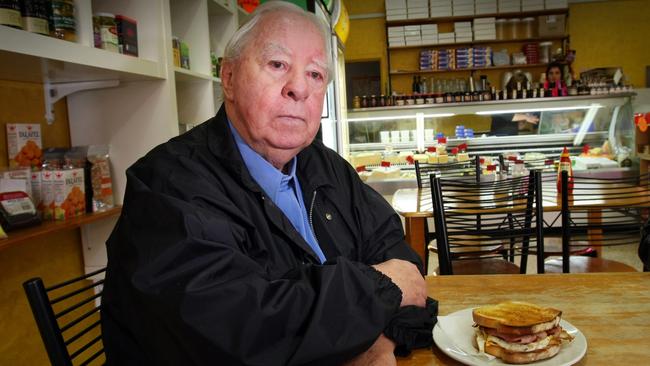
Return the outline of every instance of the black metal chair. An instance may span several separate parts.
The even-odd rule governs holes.
[[[52,366],[61,366],[103,364],[103,356],[104,351],[101,339],[100,310],[101,289],[104,282],[103,278],[95,281],[91,277],[102,275],[106,269],[104,268],[88,274],[49,287],[45,287],[41,278],[34,278],[22,283]]]
[[[452,179],[461,177],[478,181],[481,173],[480,161],[478,156],[473,156],[469,161],[438,164],[422,163],[415,161],[415,165],[417,185],[419,189],[430,188],[430,175],[437,174]],[[435,241],[435,232],[429,228],[428,220],[425,226],[425,242],[427,246],[425,253],[425,271],[428,272],[429,252],[437,253],[437,247]]]
[[[542,255],[537,258],[538,273],[544,273],[543,258],[543,238],[542,207],[541,189],[541,174],[534,171],[527,176],[491,181],[474,182],[459,180],[449,180],[431,175],[430,180],[438,249],[439,267],[437,271],[441,275],[467,274],[526,273],[529,250],[535,247]],[[502,245],[508,254],[505,260],[502,253],[491,250],[496,245]],[[460,249],[465,253],[473,252],[473,256],[461,256],[455,255]],[[516,257],[521,259],[518,267],[514,262]]]
[[[571,255],[571,251],[587,246],[597,248],[628,245],[638,246],[650,203],[650,179],[648,174],[641,176],[609,178],[573,177],[572,182],[573,188],[569,189],[570,185],[567,172],[563,172],[561,186],[562,212],[562,257],[546,260],[546,272],[625,272],[636,271],[633,267],[621,262],[605,259],[601,257],[595,258]],[[593,199],[596,193],[600,199]]]

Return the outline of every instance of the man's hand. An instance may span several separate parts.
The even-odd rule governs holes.
[[[394,355],[395,343],[388,338],[381,334],[370,348],[363,353],[357,356],[343,365],[344,366],[396,366],[396,359]]]
[[[421,307],[425,306],[427,296],[425,280],[418,270],[416,265],[407,261],[398,259],[391,259],[387,261],[373,266],[377,270],[387,276],[399,287],[402,292],[402,301],[400,306],[414,305]]]

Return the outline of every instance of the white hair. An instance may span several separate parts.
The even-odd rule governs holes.
[[[253,40],[257,30],[257,26],[261,23],[261,20],[268,16],[288,14],[296,15],[312,23],[320,33],[322,37],[326,54],[327,74],[327,82],[331,81],[333,73],[333,64],[331,50],[330,36],[331,32],[328,24],[314,14],[306,11],[294,4],[284,1],[268,1],[257,7],[246,22],[235,32],[227,44],[224,53],[223,62],[229,62],[236,61],[241,55],[246,46]]]

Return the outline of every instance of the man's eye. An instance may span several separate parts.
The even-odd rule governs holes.
[[[318,72],[310,72],[310,75],[313,79],[318,80],[322,79],[322,75]]]
[[[283,63],[279,61],[270,61],[269,63],[271,67],[272,67],[276,69],[280,69],[284,67]]]

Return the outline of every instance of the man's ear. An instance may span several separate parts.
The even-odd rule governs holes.
[[[233,85],[233,72],[234,66],[232,62],[224,62],[221,66],[220,72],[223,94],[224,100],[232,100],[234,94]]]

